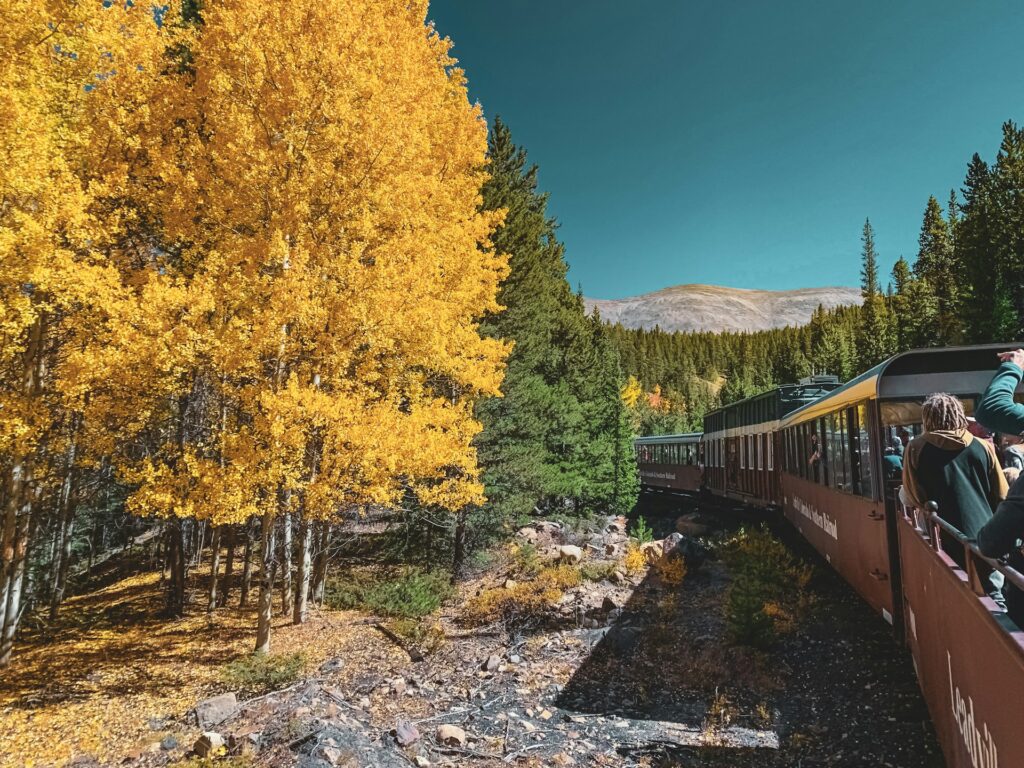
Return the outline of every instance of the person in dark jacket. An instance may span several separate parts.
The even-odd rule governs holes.
[[[976,410],[976,419],[993,431],[1013,435],[1024,435],[1024,405],[1015,402],[1014,393],[1024,374],[1024,349],[999,354],[1001,365],[981,399]],[[1017,571],[1024,573],[1024,554],[1021,549],[1024,532],[1024,476],[1020,476],[1012,486],[1005,500],[999,505],[993,518],[979,530],[977,538],[979,548],[986,557],[999,558],[1009,555],[1008,564]],[[1007,611],[1011,620],[1024,630],[1024,593],[1008,583],[1004,589]]]
[[[930,500],[937,504],[940,516],[969,537],[974,538],[979,530],[992,516],[994,509],[1006,495],[1007,486],[993,445],[970,434],[966,415],[960,400],[949,394],[937,393],[929,396],[922,405],[922,418],[925,432],[908,443],[903,464],[903,481],[907,496],[913,505],[923,509]]]
[[[1007,493],[1007,485],[993,446],[990,442],[976,438],[969,432],[967,418],[960,400],[949,394],[937,393],[929,396],[922,405],[922,418],[925,432],[911,441],[906,448],[903,471],[904,494],[913,506],[924,508],[929,501],[937,503],[939,516],[970,538],[976,538],[982,527],[992,518],[994,510]],[[952,536],[942,531],[943,550],[962,568],[966,562],[963,548]],[[998,598],[1003,576],[996,572],[979,574],[989,582],[989,591]]]

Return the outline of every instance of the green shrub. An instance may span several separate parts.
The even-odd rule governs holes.
[[[644,517],[639,515],[630,535],[633,539],[640,545],[654,540],[653,531],[648,525]]]
[[[258,653],[240,658],[228,664],[224,671],[224,681],[231,687],[254,693],[270,691],[285,687],[299,679],[307,664],[306,655],[300,651],[295,653],[275,655]]]
[[[543,564],[537,546],[529,542],[521,542],[513,545],[511,550],[513,558],[513,565],[516,575],[527,576],[536,576],[542,568]]]
[[[384,617],[407,618],[420,618],[436,611],[453,593],[449,575],[442,571],[427,571],[411,568],[387,577],[365,573],[351,573],[331,581],[325,592],[325,603],[333,610],[364,610]]]
[[[398,618],[420,618],[436,611],[453,593],[449,575],[441,571],[426,571],[410,570],[396,578],[382,581],[370,587],[365,594],[366,608],[379,615]]]
[[[581,575],[584,581],[596,582],[608,579],[612,576],[619,566],[616,562],[599,562],[589,561],[583,563],[579,569]]]
[[[726,600],[726,620],[730,635],[734,642],[760,648],[770,647],[780,633],[792,628],[795,617],[806,603],[805,590],[811,575],[811,570],[799,561],[766,529],[742,531],[721,546],[721,556],[729,567],[732,577]]]

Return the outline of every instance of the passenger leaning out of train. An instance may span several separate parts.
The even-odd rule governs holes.
[[[992,443],[974,437],[968,430],[968,421],[961,401],[950,394],[939,393],[928,396],[922,407],[922,418],[925,432],[912,440],[905,451],[903,475],[904,493],[914,507],[924,508],[929,501],[937,503],[939,516],[970,538],[977,537],[979,530],[992,518],[994,510],[1007,493],[1007,484]],[[943,550],[962,567],[966,566],[963,546],[943,530],[942,536]],[[990,571],[978,575],[989,582],[987,591],[1001,604],[1002,573]]]
[[[1024,432],[1024,406],[1014,401],[1014,393],[1024,374],[1024,349],[999,354],[1001,364],[995,376],[980,401],[976,413],[977,419],[991,429],[1005,434],[1020,435]],[[1024,554],[1021,549],[1024,532],[1024,477],[1019,476],[1010,489],[1008,496],[999,506],[994,517],[978,533],[978,547],[986,557],[999,558],[1009,555],[1008,564],[1019,572],[1024,572]],[[1018,627],[1024,628],[1024,593],[1008,583],[1005,588],[1006,607],[1010,617]]]

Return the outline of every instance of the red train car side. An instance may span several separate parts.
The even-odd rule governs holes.
[[[696,492],[701,488],[703,471],[701,451],[701,432],[672,435],[643,437],[635,440],[634,446],[637,459],[641,485],[647,489],[663,489]]]

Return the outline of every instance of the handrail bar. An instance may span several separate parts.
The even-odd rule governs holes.
[[[994,570],[1002,574],[1016,588],[1024,591],[1024,575],[1004,562],[985,556],[978,547],[975,539],[969,537],[947,521],[940,517],[936,510],[903,506],[904,517],[912,522],[918,533],[922,535],[934,550],[945,553],[941,544],[941,537],[921,524],[922,518],[936,528],[940,528],[955,539],[964,549],[965,561],[972,586],[978,595],[987,594],[980,584],[974,563],[981,560]]]

